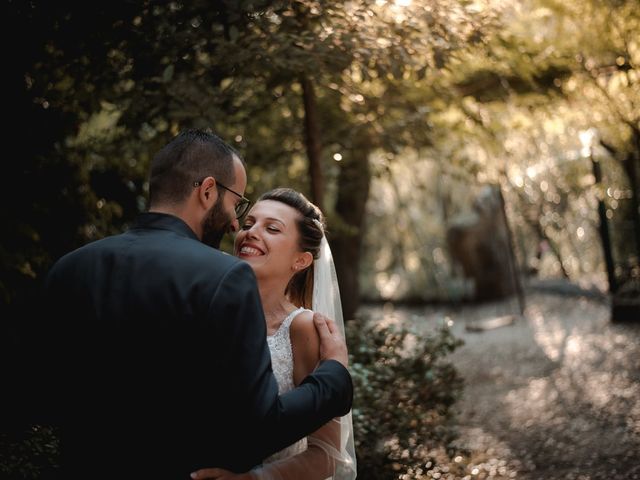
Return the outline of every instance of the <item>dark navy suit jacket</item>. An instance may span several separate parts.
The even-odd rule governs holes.
[[[243,261],[202,244],[184,222],[171,215],[145,212],[128,232],[88,244],[62,257],[50,271],[46,286],[47,308],[38,327],[40,341],[32,343],[39,352],[32,384],[38,385],[35,404],[61,429],[61,478],[150,478],[187,479],[191,470],[215,465],[242,472],[259,463],[263,458],[310,433],[334,417],[346,414],[352,405],[352,383],[348,371],[336,361],[325,361],[295,390],[279,397],[266,341],[266,327],[253,270]]]

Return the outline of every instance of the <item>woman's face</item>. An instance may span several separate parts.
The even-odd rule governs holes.
[[[298,211],[283,203],[272,200],[263,200],[255,204],[248,213],[236,236],[234,249],[235,255],[249,263],[254,270],[258,278],[281,278],[285,283],[297,272],[307,267],[313,260],[311,253],[300,251],[299,242],[299,231],[296,222],[300,215]]]

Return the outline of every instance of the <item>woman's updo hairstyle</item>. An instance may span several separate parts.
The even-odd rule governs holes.
[[[320,253],[320,246],[325,230],[325,220],[321,210],[301,193],[289,188],[276,188],[263,194],[257,201],[268,200],[277,201],[287,205],[299,212],[297,223],[299,235],[299,247],[301,251],[310,252],[313,256],[314,260],[318,258]],[[307,308],[311,308],[313,290],[314,262],[309,267],[296,273],[289,282],[285,292],[289,297],[290,301],[296,305]]]

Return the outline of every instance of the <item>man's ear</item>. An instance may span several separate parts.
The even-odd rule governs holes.
[[[199,197],[200,201],[204,204],[207,209],[216,202],[218,193],[216,186],[216,180],[212,177],[206,177],[202,182],[199,188]]]

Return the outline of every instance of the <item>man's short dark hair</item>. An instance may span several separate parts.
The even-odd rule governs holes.
[[[200,181],[208,176],[212,176],[218,181],[225,185],[232,185],[235,181],[233,161],[234,154],[242,161],[241,157],[235,149],[226,143],[215,134],[197,129],[189,129],[183,131],[176,136],[155,155],[151,163],[149,185],[150,204],[170,203],[174,204],[183,201],[189,194],[193,187],[194,182]]]

